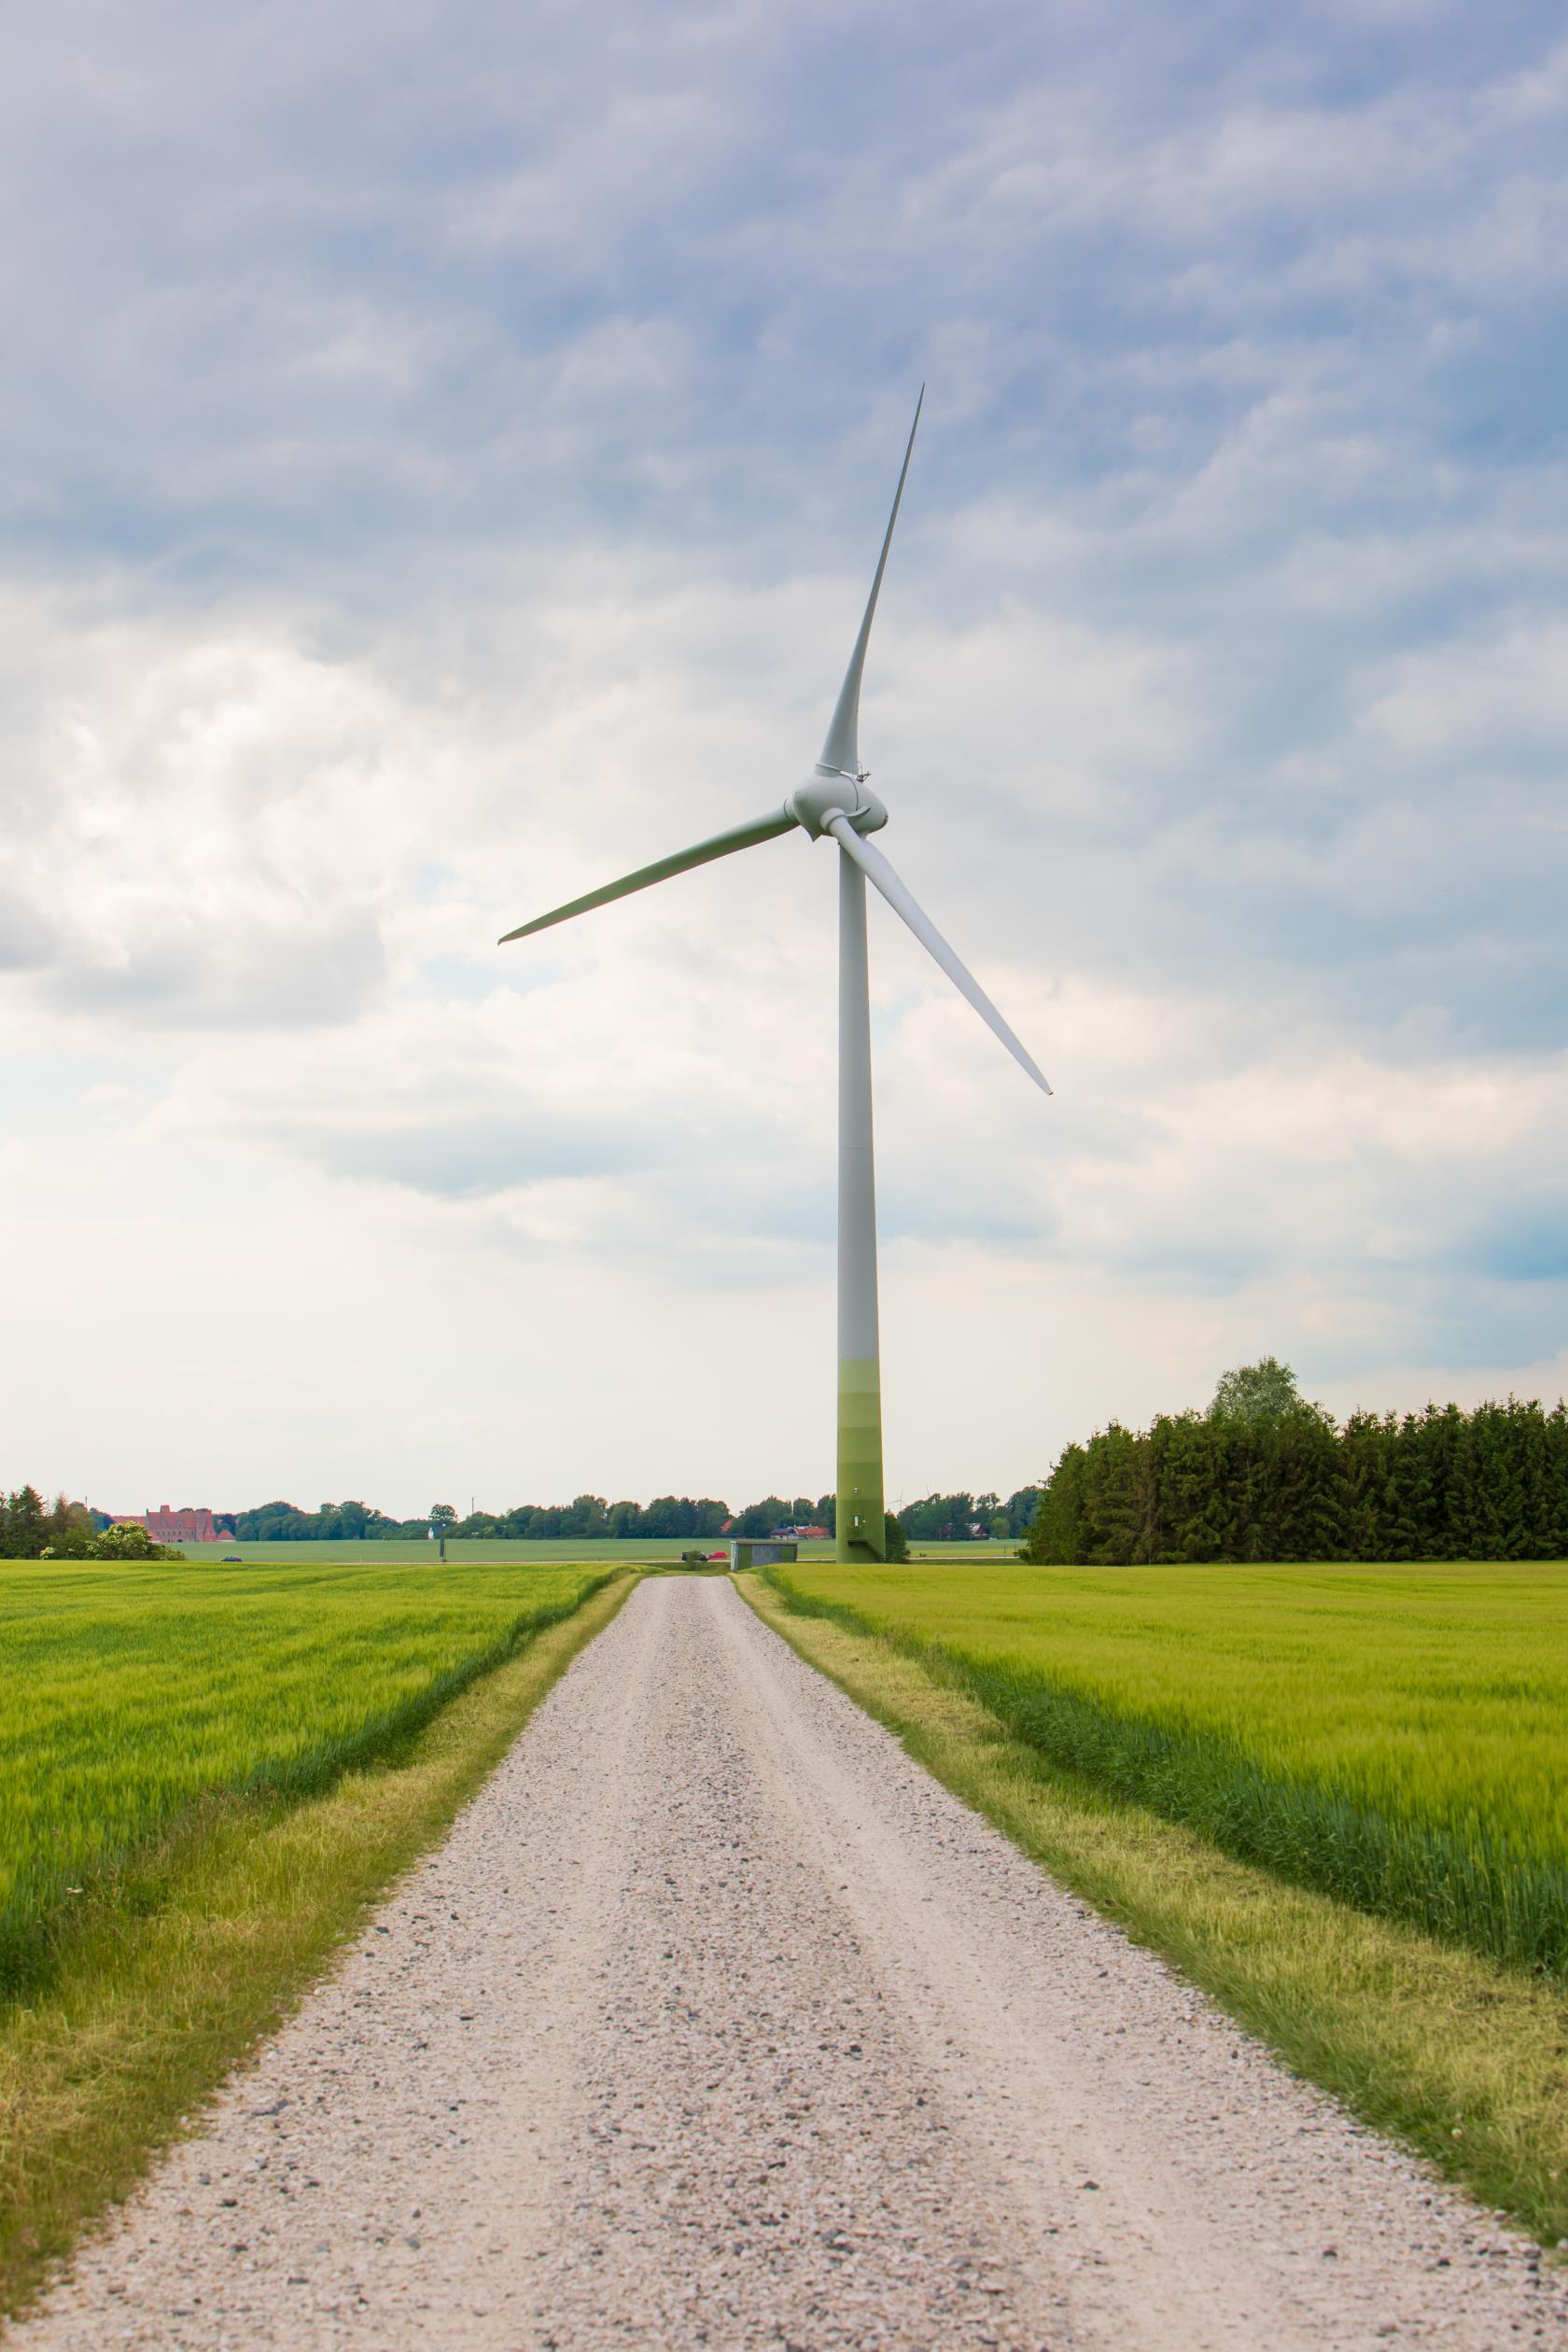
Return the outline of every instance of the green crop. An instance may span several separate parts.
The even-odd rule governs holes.
[[[73,1910],[146,1857],[161,1838],[218,1799],[261,1792],[301,1796],[412,1731],[456,1691],[533,1633],[570,1614],[605,1575],[590,1566],[439,1565],[224,1567],[172,1562],[140,1566],[0,1561],[0,1989],[16,1991],[35,1974]]]
[[[1011,1563],[861,1569],[810,1563],[770,1576],[784,1598],[885,1635],[967,1688],[1013,1731],[1049,1759],[1197,1830],[1226,1852],[1512,1963],[1568,1974],[1568,1563],[1057,1568]]]

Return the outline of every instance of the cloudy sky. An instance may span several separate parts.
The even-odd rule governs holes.
[[[831,852],[794,836],[537,941],[497,951],[496,934],[559,899],[780,801],[816,754],[854,630],[918,384],[928,404],[867,677],[861,748],[894,815],[884,847],[1057,1084],[1044,1103],[882,907],[873,912],[889,1491],[1018,1485],[1096,1423],[1206,1400],[1222,1367],[1272,1351],[1335,1407],[1561,1388],[1568,1374],[1564,887],[1568,879],[1568,49],[1558,7],[1380,0],[1285,9],[995,0],[685,5],[66,0],[11,24],[1,125],[5,566],[0,580],[5,1481],[63,1485],[110,1507],[363,1494],[397,1511],[601,1492],[819,1491],[832,1479],[833,894]]]

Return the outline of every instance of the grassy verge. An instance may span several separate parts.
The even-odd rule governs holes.
[[[1487,2203],[1509,2213],[1548,2247],[1568,2236],[1568,1997],[1559,1981],[1513,1971],[1399,1922],[1379,1919],[1221,1853],[1189,1830],[1109,1791],[1021,1741],[931,1656],[916,1657],[831,1615],[803,1613],[755,1576],[735,1579],[749,1603],[804,1657],[897,1734],[913,1756],[1056,1876],[1179,1968],[1305,2076],[1331,2091],[1372,2124],[1401,2138]]]
[[[225,1799],[113,1897],[89,1909],[43,1990],[0,2012],[0,2311],[14,2312],[91,2218],[128,2191],[149,2160],[251,2046],[277,2025],[390,1882],[429,1847],[496,1765],[564,1668],[616,1612],[635,1580],[619,1576],[459,1694],[434,1717],[302,1802],[273,1792]]]

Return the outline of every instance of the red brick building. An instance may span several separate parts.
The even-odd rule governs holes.
[[[224,1539],[208,1506],[173,1510],[166,1503],[156,1510],[148,1510],[143,1515],[116,1515],[113,1524],[142,1525],[152,1542],[166,1544],[182,1542],[215,1543]]]

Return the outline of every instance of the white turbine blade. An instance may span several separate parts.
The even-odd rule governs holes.
[[[676,854],[647,866],[521,925],[502,936],[499,945],[529,935],[706,863],[777,837],[793,828],[798,820],[787,810],[781,810],[749,824],[736,827]]]
[[[856,833],[845,815],[829,817],[826,829],[855,861],[1025,1071],[1049,1097],[1053,1089],[1030,1056],[982,988],[918,906],[879,849]]]
[[[858,720],[861,679],[869,638],[920,416],[925,388],[922,385],[888,526],[864,614],[819,763],[821,769],[851,775],[859,773]]]

